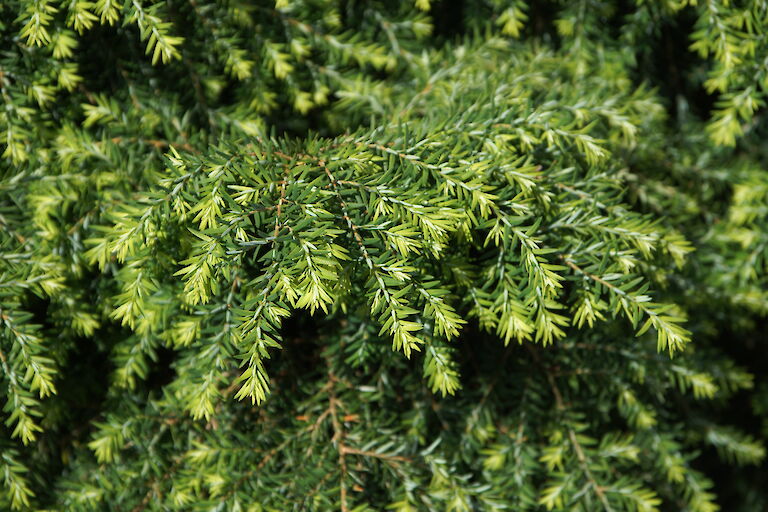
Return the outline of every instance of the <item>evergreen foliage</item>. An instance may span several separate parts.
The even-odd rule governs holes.
[[[768,186],[765,107],[768,84],[768,1],[724,1],[324,0],[93,0],[8,0],[0,3],[0,148],[0,401],[0,510],[88,510],[595,511],[753,511],[768,508],[764,439],[768,433],[768,361],[762,349],[768,311]]]

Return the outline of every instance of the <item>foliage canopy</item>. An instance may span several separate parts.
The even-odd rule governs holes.
[[[768,213],[764,105],[768,84],[768,2],[451,0],[354,1],[128,0],[9,0],[0,4],[0,133],[0,398],[4,404],[0,441],[0,508],[14,510],[413,510],[752,511],[768,507],[764,467],[768,386],[758,378],[768,367],[762,347],[768,311]]]

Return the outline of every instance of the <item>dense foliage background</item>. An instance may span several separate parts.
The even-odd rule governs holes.
[[[0,392],[4,420],[0,430],[0,510],[378,510],[747,511],[768,510],[764,439],[768,433],[768,363],[764,348],[768,309],[768,191],[765,101],[768,90],[768,3],[763,0],[529,0],[7,0],[0,3]]]

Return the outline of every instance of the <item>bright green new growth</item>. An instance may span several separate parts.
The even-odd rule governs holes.
[[[0,385],[5,426],[0,431],[0,508],[16,510],[501,510],[714,511],[719,509],[758,510],[768,502],[759,476],[712,481],[717,465],[763,464],[763,432],[749,424],[768,411],[766,387],[754,378],[767,368],[758,344],[768,309],[768,190],[761,110],[767,90],[766,3],[576,1],[550,7],[519,1],[370,2],[193,0],[181,2],[12,0],[0,6],[3,157],[0,170]],[[654,89],[660,69],[646,63],[670,37],[669,26],[684,36],[685,65],[665,57],[678,76],[671,92]],[[728,401],[753,404],[749,417],[729,418]],[[700,95],[702,89],[718,95],[710,117]]]
[[[612,316],[625,316],[640,335],[653,326],[660,350],[680,351],[689,338],[672,306],[652,302],[639,266],[656,255],[681,264],[691,246],[678,235],[622,204],[618,160],[609,158],[608,125],[617,118],[626,125],[615,145],[632,145],[638,127],[621,118],[642,115],[637,124],[651,121],[658,110],[647,94],[605,90],[567,113],[546,105],[546,98],[534,93],[536,82],[567,83],[575,77],[545,56],[517,62],[494,44],[473,51],[483,67],[459,62],[443,80],[427,79],[435,90],[401,108],[399,123],[332,139],[278,142],[261,139],[184,158],[174,149],[168,166],[152,178],[147,194],[114,209],[115,227],[102,237],[90,239],[86,257],[104,268],[113,254],[123,266],[112,318],[147,336],[146,351],[163,338],[180,346],[197,345],[194,336],[163,335],[167,317],[179,319],[170,332],[194,332],[210,324],[219,310],[225,313],[226,332],[219,332],[204,380],[188,384],[200,392],[188,400],[192,416],[209,418],[213,410],[211,384],[239,365],[237,360],[219,361],[219,354],[237,354],[244,365],[237,397],[261,403],[268,393],[264,361],[270,348],[280,347],[279,326],[296,309],[327,313],[364,311],[392,341],[393,349],[407,356],[428,348],[425,370],[435,391],[455,390],[460,382],[445,346],[472,317],[505,341],[554,343],[572,322],[579,327]],[[169,232],[178,247],[174,261],[156,262],[153,255],[162,251]],[[140,352],[120,371],[126,383],[143,372]],[[481,73],[495,68],[492,80],[465,82],[467,74]],[[456,89],[464,98],[464,112],[450,113]],[[174,300],[166,290],[178,291]]]

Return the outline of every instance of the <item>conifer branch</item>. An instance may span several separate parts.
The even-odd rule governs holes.
[[[0,4],[0,137],[0,431],[0,510],[298,509],[313,510],[602,510],[655,512],[664,509],[768,508],[759,473],[727,469],[764,462],[766,434],[742,419],[768,419],[760,327],[768,310],[768,178],[763,167],[768,43],[767,0],[621,4],[605,0],[581,0],[543,9],[532,0],[464,0],[464,8],[447,14],[428,0],[368,0],[361,2],[207,0],[167,3],[151,0],[10,0]],[[732,414],[735,395],[750,414]],[[637,343],[653,327],[657,344]]]
[[[589,464],[583,449],[573,428],[566,424],[569,439],[576,455],[581,468],[598,498],[606,511],[612,512],[613,508],[608,501],[603,489],[596,481],[589,468]],[[567,409],[561,393],[553,376],[542,363],[537,348],[527,344],[526,347],[539,368],[544,374],[554,398],[556,407],[560,413],[564,413]]]

